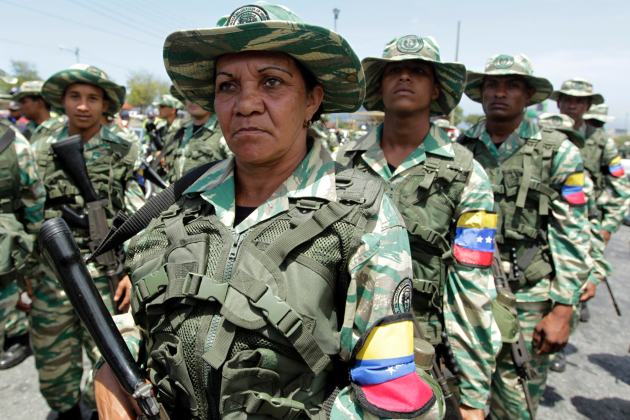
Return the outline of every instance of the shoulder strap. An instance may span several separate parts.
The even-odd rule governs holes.
[[[128,217],[120,212],[114,220],[113,225],[106,237],[99,245],[89,259],[90,262],[103,253],[116,248],[148,226],[149,223],[172,205],[180,198],[184,191],[209,169],[219,161],[215,161],[198,166],[187,173],[180,179],[158,194],[150,199],[135,213]]]
[[[7,129],[4,134],[0,137],[0,153],[4,152],[12,143],[15,139],[15,132],[9,127],[7,127]]]

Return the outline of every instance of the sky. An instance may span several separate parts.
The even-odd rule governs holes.
[[[613,128],[630,128],[630,1],[626,0],[543,0],[516,1],[512,0],[442,0],[438,2],[416,1],[319,0],[313,1],[281,0],[283,4],[309,23],[334,29],[333,8],[340,9],[336,30],[349,41],[359,57],[380,56],[386,43],[396,37],[409,34],[433,36],[440,44],[442,61],[455,61],[457,24],[461,22],[459,61],[472,70],[481,71],[488,57],[498,53],[525,54],[532,60],[535,75],[547,77],[557,89],[564,80],[577,76],[591,80],[597,92],[603,94],[616,120],[608,125]],[[131,71],[146,70],[167,81],[162,59],[162,48],[165,37],[176,30],[213,27],[219,17],[230,14],[235,8],[254,1],[209,0],[0,0],[3,20],[0,29],[0,68],[9,72],[11,60],[21,60],[33,63],[43,78],[76,62],[74,50],[79,49],[80,61],[99,66],[117,82],[124,85]],[[464,96],[461,105],[466,113],[481,113],[481,107]],[[556,105],[551,103],[548,110],[557,111]]]

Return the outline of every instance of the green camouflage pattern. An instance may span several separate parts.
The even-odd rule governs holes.
[[[552,84],[545,78],[534,76],[533,67],[528,57],[523,54],[514,55],[502,54],[498,54],[488,58],[483,72],[468,71],[465,92],[470,99],[476,102],[481,102],[482,93],[481,91],[484,77],[489,76],[520,76],[524,78],[531,87],[536,90],[528,104],[531,105],[542,102],[552,94],[553,88]]]
[[[526,420],[531,418],[528,412],[526,402],[512,358],[509,346],[505,346],[497,358],[497,368],[493,375],[492,392],[489,409],[490,419],[495,420],[518,419]],[[538,410],[539,402],[544,392],[550,363],[550,355],[537,355],[532,348],[534,328],[541,320],[546,313],[521,307],[517,307],[518,318],[521,331],[523,335],[527,350],[532,355],[531,366],[536,373],[536,377],[529,380],[528,387],[534,406],[534,412]]]
[[[603,123],[607,123],[612,121],[616,118],[608,115],[608,105],[604,103],[599,104],[593,104],[589,109],[583,116],[583,120],[587,120],[591,119],[599,121]]]
[[[244,6],[236,10],[226,19],[221,21],[226,26],[175,32],[169,35],[165,41],[163,53],[165,68],[175,86],[185,98],[210,111],[214,111],[214,76],[216,59],[225,54],[248,51],[271,51],[285,53],[299,62],[314,75],[324,89],[323,112],[353,112],[359,108],[365,95],[365,80],[359,59],[346,40],[338,34],[321,27],[307,24],[285,7],[261,2],[254,5]]]
[[[170,95],[171,95],[175,98],[182,103],[185,103],[186,100],[179,90],[173,85],[171,85],[169,89]]]
[[[581,133],[574,129],[574,120],[567,115],[559,113],[543,113],[538,116],[538,121],[541,127],[544,127],[557,130],[567,135],[568,138],[579,148],[583,148],[585,140],[584,137]]]
[[[554,91],[550,94],[550,99],[557,101],[561,94],[577,97],[590,97],[593,105],[598,105],[604,103],[604,99],[602,95],[594,92],[592,83],[585,79],[576,77],[565,81],[562,84],[560,90]]]
[[[579,298],[579,290],[590,271],[586,264],[590,241],[590,234],[584,229],[588,224],[585,206],[570,206],[560,195],[555,199],[550,201],[550,219],[548,225],[547,237],[552,256],[555,273],[553,280],[548,278],[540,280],[536,284],[523,287],[516,292],[517,301],[522,302],[544,301],[550,299],[556,302],[569,305],[575,305]],[[531,138],[542,138],[540,127],[533,121],[524,119],[518,128],[498,147],[493,142],[485,127],[485,118],[466,131],[464,135],[482,142],[500,165],[514,154]],[[574,173],[583,172],[583,162],[578,148],[566,139],[552,158],[550,177],[550,185],[559,192],[566,179]]]
[[[167,120],[161,120],[157,125],[155,129],[161,133],[161,137],[164,143],[164,147],[161,152],[160,157],[162,160],[161,165],[165,172],[169,173],[172,169],[174,165],[174,157],[178,147],[180,139],[183,133],[181,131],[185,122],[181,118],[177,118],[169,125]]]
[[[94,66],[85,64],[75,64],[68,68],[54,74],[45,81],[41,91],[43,98],[54,107],[59,109],[63,109],[63,105],[62,100],[66,90],[72,84],[80,83],[93,85],[103,89],[109,101],[109,106],[107,112],[111,115],[116,114],[123,104],[126,92],[125,87],[114,83],[104,71]]]
[[[196,127],[190,122],[185,126],[183,138],[174,152],[172,160],[173,162],[173,167],[168,173],[168,177],[171,183],[182,177],[185,173],[202,164],[227,158],[230,153],[217,121],[216,115],[212,115],[206,123],[200,127]]]
[[[20,291],[16,282],[12,281],[6,285],[0,287],[0,355],[4,346],[5,338],[16,337],[28,333],[28,316],[22,311],[16,308],[19,298]]]
[[[55,117],[51,117],[39,125],[37,125],[31,121],[32,125],[30,130],[31,134],[29,140],[32,146],[34,154],[36,154],[39,146],[42,142],[42,140],[47,138],[63,128],[66,124],[66,119],[65,115]]]
[[[502,345],[500,332],[491,312],[491,300],[497,295],[490,268],[478,268],[468,267],[458,264],[450,264],[448,268],[448,274],[442,306],[446,331],[461,373],[459,389],[462,403],[475,408],[484,408],[489,396],[491,375],[495,367],[495,357]],[[362,161],[372,172],[391,185],[391,189],[405,180],[410,169],[425,163],[428,153],[454,158],[454,148],[462,146],[453,143],[445,132],[434,124],[420,146],[409,155],[392,174],[380,145],[383,125],[381,124],[363,139],[350,141],[340,149],[336,159],[343,167],[352,164],[348,159],[348,152],[360,152]],[[494,208],[494,202],[491,185],[485,172],[479,163],[473,161],[473,168],[460,199],[456,206],[454,221],[463,213],[482,210],[492,212]],[[450,237],[451,244],[455,237]]]
[[[32,324],[32,344],[39,376],[41,392],[51,408],[58,411],[68,410],[79,401],[81,379],[83,371],[82,348],[86,351],[93,364],[98,358],[98,351],[81,323],[63,289],[50,268],[42,263],[42,273],[34,287],[34,292],[31,316]],[[137,161],[138,147],[117,135],[104,126],[99,132],[85,143],[83,154],[90,179],[97,193],[110,199],[105,212],[110,219],[119,211],[134,212],[144,204],[144,196],[133,175],[134,167]],[[73,197],[70,206],[83,214],[83,201],[76,188],[65,172],[56,167],[50,145],[69,136],[65,125],[62,129],[41,140],[37,159],[43,175],[48,197]],[[98,264],[89,263],[88,270],[108,307],[113,313],[111,292],[104,268]],[[73,233],[83,256],[89,253],[87,232],[74,228]],[[44,213],[46,219],[61,216],[58,207],[47,206]],[[84,391],[89,402],[92,386],[88,383]]]
[[[617,146],[614,140],[608,136],[603,128],[596,128],[583,124],[578,130],[585,136],[587,144],[601,145],[602,151],[598,161],[594,162],[587,166],[592,168],[593,171],[599,170],[600,173],[592,174],[591,175],[596,185],[595,194],[600,215],[600,220],[601,228],[611,233],[616,232],[627,213],[630,202],[630,182],[626,176],[616,177],[611,175],[607,169],[612,160],[620,156]],[[604,178],[598,186],[596,178]],[[591,157],[585,156],[585,163]]]
[[[100,354],[90,335],[81,322],[59,282],[49,268],[45,267],[35,286],[31,314],[31,343],[35,358],[35,365],[38,372],[40,391],[51,409],[58,411],[67,411],[79,402],[82,393],[88,405],[94,407],[92,375],[87,375],[88,379],[82,392],[80,385],[83,374],[83,351],[84,349],[92,365],[100,358]],[[107,277],[92,277],[95,284],[109,312],[113,314],[113,301]]]
[[[606,246],[604,239],[601,233],[601,224],[599,218],[599,213],[594,193],[594,184],[587,170],[585,173],[585,183],[584,190],[587,197],[587,203],[589,219],[591,226],[591,248],[589,256],[591,261],[589,265],[592,269],[588,281],[597,285],[606,279],[612,272],[612,268],[609,262],[606,260],[604,251]]]
[[[431,115],[447,115],[456,107],[462,96],[466,78],[466,68],[463,64],[457,63],[441,62],[439,46],[433,37],[427,36],[406,35],[394,39],[386,45],[381,58],[371,57],[362,59],[362,64],[366,79],[366,95],[363,106],[368,110],[384,110],[380,89],[383,72],[388,63],[409,60],[417,60],[429,63],[433,66],[440,89],[439,97],[431,103]]]
[[[173,95],[169,94],[163,94],[157,102],[158,107],[159,106],[163,106],[179,110],[183,109],[183,105],[182,101]]]
[[[30,96],[42,96],[42,87],[45,81],[37,80],[32,81],[27,81],[21,84],[19,88],[13,95],[13,101],[19,102],[23,98]]]

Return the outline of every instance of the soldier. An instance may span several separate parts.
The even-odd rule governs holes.
[[[13,100],[19,103],[22,114],[30,120],[27,126],[28,138],[36,152],[38,140],[49,136],[61,128],[64,124],[64,118],[51,118],[51,107],[49,103],[45,101],[41,94],[41,89],[44,81],[28,81],[23,83],[13,96]]]
[[[551,98],[557,101],[560,111],[575,120],[575,127],[586,139],[582,152],[585,169],[589,172],[594,184],[594,193],[597,204],[600,222],[601,234],[606,245],[612,234],[617,231],[627,213],[630,202],[630,186],[621,163],[621,157],[613,139],[608,136],[603,128],[603,124],[586,124],[584,116],[592,106],[599,106],[605,101],[602,95],[594,92],[592,84],[585,79],[575,78],[564,82],[560,90],[552,93]],[[585,302],[581,307],[580,318],[581,322],[587,322],[591,316]],[[589,282],[588,287],[589,296],[595,294],[595,285]]]
[[[175,140],[179,139],[173,152],[171,161],[173,165],[167,174],[170,182],[174,182],[190,170],[204,163],[226,159],[229,152],[215,115],[211,112],[190,101],[186,100],[182,97],[185,106],[187,111],[191,117],[191,121],[187,123],[183,126],[183,132],[175,136]]]
[[[133,171],[137,156],[137,144],[131,143],[102,126],[102,115],[107,112],[113,116],[124,102],[125,89],[112,82],[102,70],[90,65],[76,64],[51,76],[42,86],[42,96],[54,107],[63,109],[68,121],[61,129],[43,140],[37,155],[38,165],[44,180],[47,195],[45,219],[62,215],[69,220],[74,235],[83,253],[89,253],[94,241],[89,225],[98,221],[92,218],[89,208],[97,205],[101,207],[108,224],[118,211],[128,210],[132,213],[143,204],[142,192],[133,179]],[[80,383],[83,371],[82,360],[82,348],[86,349],[89,358],[93,362],[100,356],[88,334],[82,326],[63,290],[50,268],[45,266],[43,274],[35,289],[32,307],[32,341],[40,383],[40,390],[51,408],[59,413],[59,418],[79,418]],[[114,260],[106,264],[100,262],[92,263],[88,267],[96,285],[112,313],[115,307],[122,311],[128,306],[130,281],[116,269],[122,262]],[[100,200],[88,203],[86,194],[53,149],[54,144],[71,135],[79,135],[83,146],[82,153],[89,182]],[[89,224],[81,223],[81,215],[87,212],[90,218]],[[92,390],[89,383],[85,391],[88,401]],[[113,281],[118,277],[123,277],[116,287]],[[83,166],[83,162],[74,162],[74,166]],[[71,218],[73,213],[79,214]]]
[[[562,134],[554,130],[544,129],[524,117],[525,107],[544,101],[554,89],[547,79],[535,77],[529,59],[523,55],[499,54],[487,60],[484,73],[469,71],[465,93],[471,100],[482,103],[485,118],[465,132],[459,141],[473,152],[475,158],[486,170],[492,183],[499,221],[496,238],[510,286],[515,295],[520,328],[532,358],[531,365],[537,374],[528,385],[534,414],[544,390],[549,363],[549,354],[560,350],[568,342],[573,306],[578,302],[581,288],[588,274],[587,259],[590,240],[585,209],[583,165],[579,150]],[[525,395],[508,347],[504,347],[497,360],[497,367],[493,379],[490,413],[492,418],[530,418]]]
[[[441,62],[438,45],[433,38],[405,35],[386,44],[382,58],[365,58],[362,62],[367,80],[365,108],[370,111],[385,111],[384,122],[362,139],[350,141],[339,153],[337,160],[342,166],[349,166],[377,176],[388,183],[390,195],[405,221],[410,238],[413,263],[413,309],[427,339],[435,346],[442,345],[445,332],[460,370],[459,380],[460,410],[463,418],[483,418],[483,411],[489,397],[490,383],[495,357],[501,345],[500,334],[491,312],[491,299],[496,293],[490,267],[496,224],[491,186],[487,176],[468,150],[450,140],[445,131],[430,122],[430,116],[448,114],[459,102],[464,89],[466,70],[462,64]]]
[[[173,167],[173,158],[183,133],[182,127],[183,123],[177,114],[179,110],[183,108],[183,103],[171,94],[166,94],[161,96],[158,102],[159,112],[158,117],[162,120],[156,125],[154,130],[149,130],[149,135],[159,139],[156,143],[162,143],[162,149],[159,155],[160,161],[160,165],[164,174],[168,174]]]
[[[441,406],[437,384],[420,378],[413,363],[413,326],[410,312],[411,260],[403,222],[377,180],[354,170],[340,172],[320,142],[307,136],[308,125],[323,112],[352,112],[361,105],[366,82],[357,55],[340,35],[303,22],[286,8],[261,2],[236,9],[221,27],[172,33],[165,41],[164,54],[167,72],[186,98],[207,109],[215,110],[233,157],[214,165],[190,185],[180,200],[152,222],[150,228],[135,238],[129,248],[134,286],[134,317],[145,332],[149,374],[166,412],[179,418],[329,418],[336,419],[437,417]],[[98,387],[99,413],[106,417],[118,408],[110,389]],[[167,261],[167,272],[159,267]]]
[[[33,235],[38,229],[43,217],[43,205],[45,198],[45,191],[37,170],[34,156],[28,141],[13,127],[6,122],[0,121],[0,197],[1,212],[0,221],[0,253],[2,257],[0,280],[0,369],[6,369],[17,365],[31,354],[28,335],[28,321],[24,312],[16,310],[16,304],[19,298],[17,279],[25,274],[25,270],[30,274],[28,265],[32,265],[34,261],[26,261],[33,248]]]

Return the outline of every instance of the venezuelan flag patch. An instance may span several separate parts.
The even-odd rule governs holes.
[[[453,250],[453,254],[457,262],[461,264],[482,267],[489,267],[492,261],[497,222],[497,215],[484,211],[476,211],[462,214],[457,223]]]
[[[625,171],[622,165],[621,164],[621,158],[620,156],[616,156],[616,157],[612,159],[608,166],[609,171],[612,176],[617,177],[621,177],[625,175]]]
[[[584,172],[577,172],[570,175],[566,180],[564,184],[561,189],[562,196],[569,204],[574,205],[584,205],[586,202],[586,196],[583,189],[584,185]]]
[[[350,372],[353,388],[362,407],[371,413],[381,417],[407,418],[419,415],[429,409],[436,401],[432,388],[415,373],[413,338],[413,325],[410,313],[402,313],[383,318],[365,333],[358,342],[353,352],[354,365]]]

